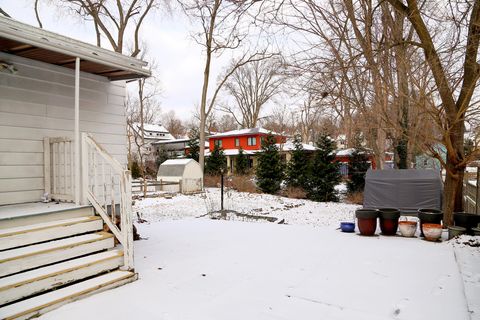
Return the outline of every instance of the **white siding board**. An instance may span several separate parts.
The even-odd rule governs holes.
[[[33,202],[40,201],[42,196],[44,192],[43,190],[27,190],[29,191],[7,192],[0,192],[0,205],[12,204],[28,202]]]
[[[0,183],[3,183],[3,179],[24,178],[30,178],[43,177],[43,169],[44,171],[43,165],[38,165],[36,166],[0,166]]]
[[[0,97],[3,99],[13,100],[22,102],[43,104],[47,105],[62,106],[74,108],[74,97],[60,96],[38,91],[36,92],[20,88],[0,86]],[[115,105],[111,104],[107,105],[102,105],[93,101],[84,100],[82,95],[80,98],[80,108],[84,110],[100,111],[107,113],[121,115],[125,115],[124,104]]]
[[[0,138],[0,152],[27,152],[25,153],[32,152],[43,152],[43,144],[41,141],[23,140],[16,140],[4,139]]]
[[[74,119],[68,119],[54,118],[43,116],[36,116],[20,114],[0,112],[0,126],[8,126],[32,128],[58,129],[68,131],[72,130],[74,123]],[[80,121],[80,130],[83,131],[93,133],[106,133],[111,134],[124,135],[126,130],[124,124],[104,124],[97,122]]]
[[[43,142],[44,137],[64,137],[73,138],[74,116],[74,71],[70,69],[54,66],[36,61],[0,53],[0,58],[14,63],[18,70],[17,74],[0,73],[0,204],[20,203],[39,200],[44,191]],[[96,141],[124,165],[126,164],[127,144],[125,107],[124,109],[125,81],[109,82],[106,78],[81,72],[80,85],[80,132],[90,132]]]
[[[0,179],[0,192],[8,192],[28,190],[44,190],[44,181],[43,177],[39,178],[33,178],[11,179]]]
[[[48,81],[42,81],[20,76],[18,74],[0,73],[0,86],[3,86],[17,88],[21,88],[36,92],[43,92],[60,96],[70,97],[74,94],[75,86],[69,86],[59,82],[49,82],[53,80],[48,78]],[[83,100],[90,100],[98,103],[107,104],[107,93],[91,90],[87,90],[81,87],[80,94]]]
[[[0,166],[14,166],[29,165],[27,166],[34,165],[43,165],[43,153],[20,153],[0,152]]]
[[[0,112],[7,112],[21,114],[25,114],[42,116],[46,114],[47,110],[47,106],[45,104],[31,103],[3,99],[3,95],[0,98]]]

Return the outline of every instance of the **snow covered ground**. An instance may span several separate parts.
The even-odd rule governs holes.
[[[136,203],[135,207],[149,223],[137,224],[140,234],[147,239],[135,242],[136,269],[140,277],[138,281],[67,305],[42,317],[42,319],[159,319],[167,320],[282,319],[346,319],[350,320],[405,319],[430,319],[441,320],[480,319],[480,264],[480,248],[464,244],[471,238],[433,243],[414,238],[388,237],[381,236],[365,237],[336,231],[339,221],[351,220],[356,206],[330,203],[323,204],[264,195],[232,193],[226,205],[245,213],[260,214],[284,218],[290,225],[211,220],[206,217],[197,218],[216,205],[217,190],[210,190],[204,200],[201,195],[177,196],[172,199],[147,199]]]

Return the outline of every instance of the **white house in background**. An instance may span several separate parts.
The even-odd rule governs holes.
[[[160,125],[144,123],[143,128],[143,143],[142,140],[142,136],[141,123],[135,122],[129,128],[131,132],[129,135],[131,152],[138,153],[138,146],[142,147],[141,148],[141,152],[146,155],[149,160],[153,160],[155,154],[155,148],[152,143],[164,141],[174,140],[176,138],[169,133],[167,129]]]
[[[41,314],[69,301],[134,280],[136,276],[133,261],[133,238],[131,214],[131,177],[127,167],[127,123],[124,105],[125,81],[150,76],[145,62],[0,16],[0,278],[0,318],[27,318]],[[105,223],[112,233],[102,232]],[[115,237],[121,246],[114,250]],[[54,198],[54,202],[41,203],[42,196],[45,201]]]

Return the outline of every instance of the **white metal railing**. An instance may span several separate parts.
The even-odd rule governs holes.
[[[131,211],[131,203],[132,199],[131,190],[131,176],[129,170],[127,170],[90,136],[86,133],[82,133],[81,141],[82,141],[81,155],[82,161],[82,184],[83,202],[90,202],[115,236],[122,245],[124,252],[124,264],[127,269],[134,269],[133,256],[133,229]]]
[[[74,144],[72,138],[60,137],[44,137],[44,166],[45,188],[45,192],[49,194],[51,198],[60,201],[73,202],[74,200],[75,187],[74,170]]]

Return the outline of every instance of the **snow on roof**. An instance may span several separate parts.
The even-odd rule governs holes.
[[[336,156],[351,156],[355,150],[354,148],[349,148],[347,149],[339,150],[336,152]]]
[[[145,122],[143,126],[145,131],[159,132],[164,133],[169,133],[167,129],[161,125],[152,124],[146,123]],[[141,125],[141,124],[137,122],[133,124],[139,129]]]
[[[192,161],[196,161],[195,160],[188,158],[186,159],[169,159],[163,162],[161,165],[184,165]]]
[[[282,144],[276,144],[278,148],[282,151],[291,151],[295,149],[295,145],[294,145],[293,141],[287,141],[286,143]],[[308,144],[302,143],[303,149],[306,151],[315,151],[317,148],[315,146]]]
[[[268,134],[270,133],[274,135],[284,136],[283,134],[277,133],[260,127],[258,128],[251,128],[235,130],[225,132],[212,135],[209,136],[209,138],[227,137],[232,136],[252,135],[253,134]]]

